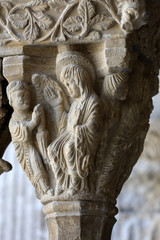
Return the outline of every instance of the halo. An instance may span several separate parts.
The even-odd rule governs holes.
[[[94,83],[95,79],[95,75],[96,75],[93,67],[89,60],[81,53],[76,51],[65,51],[67,52],[62,52],[57,55],[56,62],[56,73],[58,81],[60,79],[60,75],[63,68],[69,65],[74,64],[78,65],[82,67],[89,73],[92,82],[93,81]]]

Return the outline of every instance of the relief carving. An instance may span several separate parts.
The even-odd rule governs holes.
[[[95,79],[95,75],[93,67],[89,61],[81,54],[77,52],[71,51],[67,52],[59,53],[57,57],[57,76],[58,82],[43,75],[33,75],[32,80],[35,86],[39,85],[42,89],[44,99],[52,109],[52,113],[54,113],[55,118],[54,120],[57,127],[57,135],[55,139],[48,147],[49,164],[51,167],[55,176],[56,184],[55,191],[55,195],[58,195],[68,190],[71,194],[81,191],[89,191],[89,187],[87,182],[87,178],[94,165],[94,160],[99,141],[101,129],[101,117],[100,108],[101,110],[100,100],[93,90],[93,84]]]
[[[45,0],[32,0],[27,3],[20,3],[15,5],[10,2],[4,2],[0,3],[1,14],[0,15],[0,24],[4,30],[2,34],[4,39],[1,44],[7,43],[10,41],[15,41],[30,42],[28,43],[48,41],[53,42],[61,41],[63,42],[68,40],[66,39],[78,40],[82,39],[87,40],[97,40],[106,38],[104,34],[108,29],[113,28],[117,23],[121,29],[122,27],[122,33],[128,33],[140,27],[146,23],[146,14],[143,0],[139,1],[128,0],[124,1],[116,0],[114,4],[109,0],[78,0],[70,1],[66,0],[62,1],[52,0],[49,1]],[[97,12],[97,8],[100,10]]]
[[[57,58],[57,65],[61,67],[56,71],[59,76],[59,80],[65,88],[67,94],[70,99],[74,99],[68,112],[65,111],[63,102],[59,102],[59,105],[57,109],[60,119],[60,128],[58,129],[61,134],[58,138],[49,145],[48,150],[49,157],[57,180],[56,192],[65,191],[63,190],[69,189],[76,191],[83,190],[87,192],[88,188],[86,179],[93,167],[95,154],[98,146],[101,128],[101,124],[100,101],[97,95],[94,93],[92,85],[94,81],[94,70],[88,61],[85,61],[85,58],[75,53],[71,55],[60,53]],[[90,72],[86,70],[90,68]],[[86,64],[84,69],[84,64]]]
[[[117,212],[116,199],[124,183],[130,175],[132,169],[143,149],[143,144],[149,125],[148,121],[152,108],[151,97],[156,93],[158,69],[152,61],[148,61],[147,48],[141,48],[141,40],[134,30],[139,28],[146,23],[145,1],[131,0],[117,1],[103,0],[83,0],[79,1],[57,0],[51,1],[33,0],[27,3],[13,4],[1,2],[1,24],[15,41],[21,41],[23,55],[15,57],[6,57],[3,62],[4,68],[3,74],[9,82],[7,89],[9,101],[14,111],[9,125],[18,160],[34,186],[41,201],[45,206],[45,213],[51,230],[56,221],[59,229],[71,226],[73,236],[68,239],[82,239],[70,224],[75,217],[84,227],[86,219],[94,218],[95,230],[97,222],[100,224],[98,233],[88,235],[85,239],[90,240],[106,239],[104,234],[105,228],[109,232],[107,240],[109,240],[111,229],[115,221],[114,217]],[[66,238],[61,230],[51,231],[51,239],[62,240]],[[2,21],[4,14],[6,8],[6,22]],[[59,222],[59,216],[68,216]],[[33,44],[24,46],[27,42]],[[65,222],[68,217],[71,221]],[[85,232],[90,234],[93,230]],[[96,219],[100,216],[100,221]]]
[[[22,167],[36,189],[39,197],[45,194],[51,194],[49,179],[49,173],[46,171],[50,166],[53,172],[55,180],[54,195],[67,194],[74,194],[78,192],[90,192],[90,184],[88,178],[89,174],[93,171],[96,151],[97,151],[101,133],[102,117],[100,100],[93,90],[93,85],[95,81],[95,74],[93,66],[87,58],[80,53],[75,51],[61,52],[57,56],[57,81],[49,76],[42,74],[33,74],[32,81],[35,90],[36,100],[36,106],[32,106],[30,98],[30,87],[28,83],[21,81],[12,81],[7,88],[7,92],[10,104],[14,110],[9,126],[18,159]],[[53,120],[55,127],[47,140],[47,121],[45,125],[45,111]],[[36,140],[34,136],[36,133]]]
[[[45,135],[44,122],[45,122],[43,110],[40,105],[36,105],[32,112],[31,108],[30,89],[28,84],[24,82],[19,81],[15,81],[10,83],[7,88],[7,92],[10,104],[13,108],[14,112],[11,119],[9,124],[9,128],[11,133],[12,139],[15,149],[17,158],[28,177],[31,181],[37,192],[37,196],[40,198],[43,195],[51,192],[49,185],[49,180],[46,171],[44,163],[42,157],[44,153],[40,151],[43,150],[43,144],[45,141],[44,137]],[[36,136],[38,136],[38,141],[36,142],[33,135],[33,131],[36,131]],[[37,145],[39,146],[40,154],[37,149]]]

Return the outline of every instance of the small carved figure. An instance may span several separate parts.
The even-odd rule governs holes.
[[[38,197],[41,198],[45,194],[51,193],[48,180],[47,174],[41,156],[37,150],[35,142],[32,135],[33,131],[38,130],[38,145],[42,156],[44,156],[43,145],[43,137],[41,138],[39,137],[44,135],[44,120],[45,122],[43,110],[40,104],[34,107],[33,112],[31,110],[31,104],[30,89],[29,84],[19,81],[14,81],[9,84],[7,88],[7,92],[10,104],[13,108],[14,112],[10,121],[9,127],[11,134],[17,157],[23,169],[26,173],[28,177],[31,181],[33,185],[36,189]]]
[[[87,182],[87,178],[93,166],[95,154],[97,149],[101,130],[101,119],[99,98],[94,92],[91,86],[91,77],[89,73],[82,65],[81,58],[79,64],[76,64],[78,56],[76,54],[75,56],[71,56],[72,62],[71,64],[65,63],[66,67],[61,65],[60,80],[68,96],[71,100],[71,106],[68,112],[64,109],[64,99],[63,99],[60,91],[58,92],[57,101],[54,91],[46,87],[45,94],[46,99],[55,109],[57,113],[59,122],[58,124],[59,136],[48,146],[48,154],[50,159],[50,163],[54,172],[56,180],[56,187],[55,194],[58,195],[68,189],[72,194],[78,191],[87,191],[89,187]],[[73,61],[75,57],[76,61]],[[69,62],[69,55],[68,60]]]
[[[145,24],[146,24],[147,14],[146,16],[145,8],[145,4],[144,0],[138,1],[140,0],[126,0],[124,1],[118,0],[119,4],[118,5],[119,12],[121,13],[121,28],[127,32],[131,32],[134,30],[139,28]]]

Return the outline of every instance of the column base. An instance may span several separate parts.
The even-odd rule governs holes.
[[[44,207],[44,211],[49,232],[49,240],[110,240],[113,226],[116,221],[113,214],[112,216],[108,214],[107,207],[105,202],[89,201],[55,201],[48,204]]]

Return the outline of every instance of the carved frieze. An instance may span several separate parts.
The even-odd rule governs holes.
[[[16,4],[8,1],[4,1],[0,2],[0,44],[3,45],[11,41],[18,41],[31,43],[50,42],[64,42],[70,40],[75,42],[92,41],[98,41],[106,38],[108,33],[109,34],[115,30],[125,35],[125,34],[137,29],[146,23],[146,14],[143,0],[140,1],[136,0],[122,1],[116,0],[115,2],[108,0],[64,0],[33,0],[29,1],[23,1]]]

